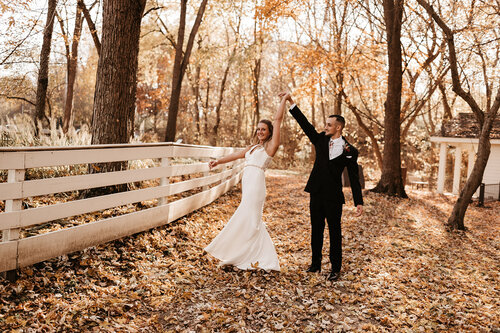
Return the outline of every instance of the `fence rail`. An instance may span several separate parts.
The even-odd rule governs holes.
[[[0,214],[0,228],[2,235],[0,246],[0,272],[8,271],[11,275],[16,269],[143,231],[166,224],[210,203],[227,191],[241,179],[243,162],[235,162],[209,170],[207,160],[220,157],[240,149],[167,143],[135,145],[131,144],[66,147],[0,148],[0,170],[7,170],[7,182],[0,183],[0,200],[4,200],[4,210]],[[74,175],[28,180],[24,180],[28,169],[48,168],[106,162],[126,161],[131,162],[148,160],[150,167],[103,173]],[[148,200],[156,200],[156,206],[142,210],[31,236],[22,234],[22,230],[63,219]],[[62,195],[66,192],[86,190],[105,186],[157,180],[154,186],[88,198],[79,198],[66,202],[49,203],[40,207],[28,207],[22,202],[33,197],[51,195]],[[176,182],[171,181],[175,176],[190,177]],[[169,202],[168,197],[181,195]]]

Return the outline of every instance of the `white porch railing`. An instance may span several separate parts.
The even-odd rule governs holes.
[[[243,163],[238,161],[210,171],[206,162],[211,158],[216,158],[238,150],[238,148],[230,148],[199,146],[169,143],[135,145],[131,144],[66,147],[0,148],[0,170],[8,170],[7,182],[0,183],[0,200],[5,200],[4,211],[0,211],[0,228],[2,235],[0,246],[0,272],[12,270],[113,240],[166,224],[210,203],[227,191],[241,179]],[[26,169],[120,161],[157,160],[152,167],[105,173],[76,175],[30,180],[24,181]],[[32,236],[22,236],[21,230],[61,219],[153,199],[158,199],[155,207],[134,212]],[[95,197],[49,204],[40,207],[23,209],[23,199],[34,197],[120,184],[144,181],[160,178],[160,185]],[[166,197],[196,189],[200,192],[169,202]],[[169,177],[189,175],[192,179],[172,183]]]

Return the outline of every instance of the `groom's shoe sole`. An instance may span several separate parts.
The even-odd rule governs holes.
[[[311,273],[317,272],[321,272],[321,267],[319,266],[311,266],[305,271],[308,272],[313,272]]]

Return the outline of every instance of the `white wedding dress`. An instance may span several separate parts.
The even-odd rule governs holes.
[[[229,221],[222,230],[204,250],[220,260],[220,266],[232,265],[244,270],[258,269],[281,271],[276,251],[273,243],[262,220],[263,207],[266,195],[265,178],[265,169],[272,159],[261,145],[249,149],[245,156],[246,163],[242,179],[242,198],[239,206]]]

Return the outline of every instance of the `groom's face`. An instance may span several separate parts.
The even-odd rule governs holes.
[[[342,125],[335,119],[337,118],[327,118],[325,128],[325,135],[328,136],[334,136],[341,133],[342,127]]]

